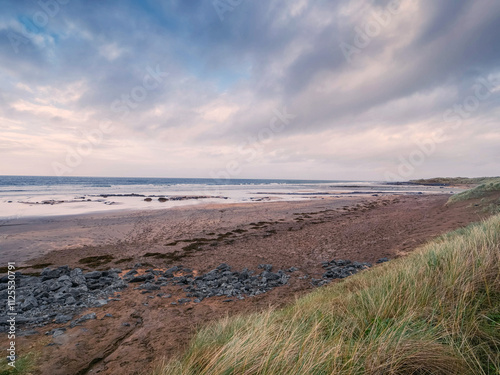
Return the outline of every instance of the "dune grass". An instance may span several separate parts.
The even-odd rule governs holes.
[[[489,181],[476,187],[454,195],[449,198],[448,204],[450,204],[461,201],[483,197],[486,193],[496,191],[500,191],[500,178],[489,180]]]
[[[6,358],[2,357],[0,360],[0,375],[31,375],[33,370],[35,369],[35,363],[38,355],[33,352],[29,352],[31,353],[24,354],[15,360],[15,367],[9,366]]]
[[[476,185],[483,184],[489,182],[493,179],[500,179],[500,177],[481,177],[477,178],[457,177],[437,177],[435,178],[424,179],[414,180],[410,180],[409,182],[421,185]]]
[[[200,329],[183,355],[160,366],[154,371],[156,375],[182,374],[186,375],[217,374],[368,374],[372,375],[475,374],[500,374],[500,214],[485,221],[440,237],[409,255],[355,275],[341,282],[320,288],[300,299],[287,308],[225,319]]]

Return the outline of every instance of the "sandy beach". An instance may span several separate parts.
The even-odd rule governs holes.
[[[97,318],[72,328],[66,325],[63,333],[53,337],[42,334],[61,325],[30,328],[30,335],[19,339],[20,347],[41,352],[41,374],[82,374],[91,373],[112,374],[119,373],[138,374],[149,371],[164,357],[168,358],[184,349],[197,326],[229,314],[260,310],[269,306],[281,306],[313,288],[312,280],[322,278],[321,262],[339,259],[374,263],[381,258],[393,259],[403,256],[431,238],[479,220],[487,215],[469,201],[447,207],[448,194],[436,195],[396,195],[341,198],[325,197],[308,201],[231,204],[210,204],[145,212],[111,213],[27,220],[0,227],[3,246],[2,261],[16,261],[24,273],[39,272],[44,266],[53,268],[64,265],[81,268],[85,271],[119,268],[125,271],[135,267],[140,273],[147,269],[163,270],[176,265],[187,267],[196,275],[209,271],[224,262],[236,270],[257,270],[259,264],[272,264],[276,270],[296,267],[287,284],[257,296],[226,302],[224,297],[207,298],[200,303],[171,304],[186,295],[180,286],[162,287],[161,292],[170,294],[171,298],[162,298],[136,290],[132,284],[105,306],[82,311],[79,315],[95,312]]]
[[[500,1],[283,1],[138,1],[4,1],[1,14],[0,73],[0,335],[0,375],[319,375],[500,374],[500,48]]]

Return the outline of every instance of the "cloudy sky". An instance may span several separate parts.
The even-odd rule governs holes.
[[[5,0],[0,15],[0,174],[27,175],[274,178],[377,180],[441,176],[500,175],[500,2],[496,0],[264,0],[181,0],[153,1]]]

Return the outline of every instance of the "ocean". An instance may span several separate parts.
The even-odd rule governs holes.
[[[232,203],[313,199],[329,196],[356,194],[428,193],[443,192],[448,189],[429,188],[410,186],[394,186],[383,182],[369,181],[290,180],[278,179],[238,179],[172,178],[62,177],[38,176],[0,176],[0,219],[40,216],[66,215],[131,209],[144,210],[168,208],[184,205],[207,203]]]

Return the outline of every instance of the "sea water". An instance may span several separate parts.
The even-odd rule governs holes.
[[[22,217],[62,215],[132,209],[143,210],[169,208],[177,206],[207,203],[231,203],[315,199],[327,196],[343,196],[351,194],[438,193],[449,192],[449,188],[421,187],[409,185],[391,185],[383,182],[369,181],[288,180],[274,179],[219,179],[193,178],[149,178],[83,177],[17,176],[0,176],[0,219],[18,218]]]

